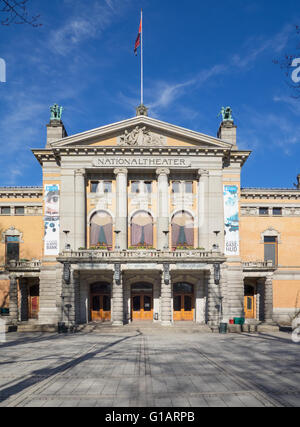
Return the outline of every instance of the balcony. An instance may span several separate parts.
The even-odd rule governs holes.
[[[39,272],[41,267],[41,262],[40,260],[36,260],[26,261],[28,260],[14,261],[12,259],[6,267],[6,269],[10,272]]]
[[[275,266],[271,260],[269,261],[258,261],[244,262],[243,265],[243,270],[246,271],[258,271],[256,272],[263,271],[273,271],[277,269],[277,265],[276,264]]]
[[[163,251],[152,249],[129,249],[121,251],[95,250],[89,250],[67,251],[62,252],[57,259],[60,262],[83,263],[96,263],[107,262],[116,263],[137,262],[142,260],[150,262],[162,263],[166,262],[173,263],[186,261],[191,262],[205,262],[209,263],[214,262],[224,262],[225,258],[224,255],[216,251],[205,251],[196,249],[192,249],[171,251]]]

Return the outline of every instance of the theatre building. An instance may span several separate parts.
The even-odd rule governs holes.
[[[0,187],[1,238],[0,251],[2,270],[0,276],[0,304],[2,315],[21,330],[23,325],[56,325],[63,320],[77,325],[92,322],[110,322],[114,325],[124,325],[135,321],[166,325],[187,322],[213,327],[234,318],[245,317],[247,322],[261,325],[291,322],[300,310],[300,184],[288,189],[241,188],[241,170],[251,153],[238,149],[237,132],[230,108],[221,110],[223,118],[215,137],[189,130],[149,117],[146,107],[139,106],[135,117],[78,134],[68,136],[62,121],[60,107],[53,105],[44,148],[34,149],[33,154],[43,170],[43,184],[39,187]]]

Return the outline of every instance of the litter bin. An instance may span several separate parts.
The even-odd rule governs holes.
[[[227,323],[220,323],[220,334],[227,334],[227,327],[228,327]]]

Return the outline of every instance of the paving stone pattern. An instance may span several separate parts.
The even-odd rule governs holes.
[[[109,334],[80,334],[63,336],[55,334],[10,334],[6,343],[0,344],[0,406],[57,407],[61,406],[76,407],[253,407],[300,406],[300,344],[293,343],[289,334],[284,333],[252,335],[185,334],[143,334],[137,331],[129,333]]]

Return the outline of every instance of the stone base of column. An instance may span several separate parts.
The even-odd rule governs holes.
[[[172,326],[173,325],[172,321],[162,321],[159,323],[163,326]]]
[[[117,320],[112,322],[112,326],[124,326],[124,322],[122,322]]]

